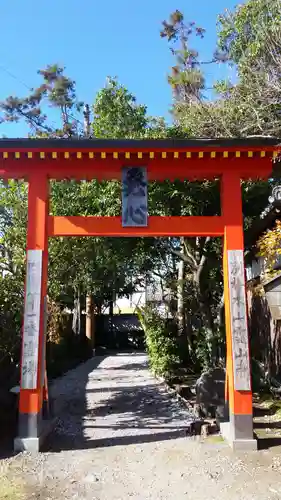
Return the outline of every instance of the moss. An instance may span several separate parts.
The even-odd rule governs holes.
[[[27,497],[24,491],[24,486],[21,484],[16,483],[15,481],[11,482],[8,478],[1,476],[3,477],[0,477],[1,484],[0,493],[0,500],[22,500],[26,498],[28,498]]]
[[[224,438],[220,435],[218,434],[216,435],[211,435],[206,438],[206,441],[210,443],[217,443],[224,442]]]
[[[273,398],[269,395],[262,395],[255,401],[254,402],[254,406],[255,406],[259,409],[263,410],[268,411],[271,417],[275,420],[277,420],[277,418],[281,418],[281,400],[277,400]]]

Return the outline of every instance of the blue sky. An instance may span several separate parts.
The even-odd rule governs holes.
[[[207,30],[205,40],[197,42],[197,47],[200,51],[203,59],[211,58],[216,40],[216,17],[227,8],[233,9],[238,0],[106,0],[51,0],[47,2],[32,0],[0,0],[1,29],[0,34],[0,101],[9,95],[25,95],[28,91],[23,84],[34,88],[40,81],[35,71],[56,62],[66,66],[68,75],[76,80],[79,99],[92,104],[96,93],[104,84],[107,76],[115,76],[135,94],[139,102],[147,105],[149,114],[168,117],[171,104],[171,93],[167,81],[167,74],[172,63],[172,58],[168,49],[167,41],[160,38],[159,33],[162,21],[167,18],[172,11],[179,9],[185,14],[186,19],[194,21]],[[215,79],[231,75],[233,71],[227,65],[207,67],[207,80],[211,84]],[[5,134],[12,137],[26,135],[26,128],[23,124],[13,125],[2,125],[0,127],[0,135]],[[13,73],[17,78],[10,76],[6,71]]]

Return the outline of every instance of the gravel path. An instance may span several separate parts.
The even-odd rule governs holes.
[[[164,386],[158,383],[148,370],[147,365],[147,359],[145,355],[134,354],[112,356],[105,358],[95,358],[76,370],[69,376],[67,386],[64,379],[54,388],[53,394],[57,401],[67,400],[63,411],[56,409],[56,413],[61,413],[56,433],[51,444],[51,449],[57,451],[69,449],[84,449],[122,445],[127,445],[167,439],[174,437],[185,436],[187,427],[192,418],[185,408],[180,408],[177,401],[171,399]]]
[[[51,393],[56,399],[56,410],[60,415],[56,429],[48,440],[48,447],[40,455],[21,454],[1,462],[0,486],[0,499],[81,500],[123,500],[127,499],[150,500],[201,500],[205,499],[250,500],[281,499],[281,461],[280,450],[236,455],[232,452],[225,443],[216,437],[206,439],[186,437],[186,429],[192,417],[148,372],[146,356],[137,354],[123,354],[104,358],[97,357],[65,375],[55,383]]]

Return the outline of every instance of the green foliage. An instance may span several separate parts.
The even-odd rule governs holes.
[[[92,347],[86,337],[77,335],[78,336],[73,335],[73,332],[63,331],[59,343],[47,343],[47,350],[46,354],[47,358],[47,371],[49,378],[54,378],[60,376],[67,371],[76,367],[79,363],[83,362],[92,357]]]
[[[203,90],[205,85],[205,80],[199,64],[197,51],[189,47],[190,38],[194,35],[203,39],[205,32],[203,28],[196,26],[194,22],[185,23],[184,14],[177,10],[170,15],[169,21],[164,21],[160,33],[161,38],[167,38],[168,42],[172,43],[171,48],[172,53],[175,57],[176,63],[172,68],[171,74],[168,76],[168,80],[173,90],[173,94],[176,101],[190,102],[195,99],[201,99]]]
[[[119,84],[117,79],[108,78],[106,86],[98,92],[93,108],[93,133],[95,138],[109,138],[113,139],[124,138],[139,138],[148,123],[148,119],[146,113],[146,106],[136,104],[136,97],[126,89],[127,88]]]
[[[280,1],[250,0],[232,12],[220,17],[219,47],[211,61],[200,61],[200,54],[191,47],[193,36],[203,38],[205,30],[191,22],[186,22],[183,13],[176,11],[162,24],[161,37],[168,40],[175,62],[169,77],[174,99],[174,123],[169,127],[163,118],[148,117],[146,106],[138,104],[134,95],[115,78],[109,78],[105,87],[99,91],[93,105],[92,133],[95,138],[140,138],[226,137],[256,135],[280,135]],[[96,238],[58,238],[50,240],[49,253],[49,290],[50,302],[71,307],[77,293],[84,302],[86,293],[93,293],[96,306],[107,305],[115,295],[128,295],[140,282],[139,276],[145,276],[147,282],[152,282],[156,275],[160,278],[172,297],[170,308],[173,321],[164,320],[153,308],[142,311],[141,316],[146,332],[147,345],[153,371],[167,377],[184,360],[179,348],[180,343],[186,355],[185,363],[205,365],[213,365],[224,356],[224,333],[221,327],[222,297],[221,243],[207,238],[132,239]],[[31,137],[83,137],[79,115],[82,103],[77,99],[75,82],[65,75],[63,67],[52,65],[38,72],[43,82],[25,98],[9,97],[0,105],[3,119],[7,121],[25,120],[29,124]],[[7,274],[1,276],[3,286],[0,301],[7,328],[19,335],[24,268],[27,204],[27,192],[25,183],[12,181],[0,187],[0,264]],[[150,214],[165,215],[220,215],[219,183],[213,182],[167,182],[160,184],[151,182],[149,192]],[[52,203],[50,212],[56,215],[119,215],[121,208],[121,190],[118,182],[71,182],[51,182]],[[216,84],[217,99],[210,101],[203,96],[206,89],[203,64],[226,60],[238,65],[238,82],[221,81]],[[243,206],[246,229],[268,199],[268,183],[246,182],[243,186]],[[62,365],[63,351],[67,351],[68,339],[60,343],[52,340],[53,357],[49,357],[50,364],[56,357]],[[54,127],[49,121],[47,110],[50,106],[56,110],[58,125]],[[180,338],[175,326],[183,321]],[[76,345],[68,355],[75,355]]]
[[[26,233],[27,209],[27,184],[20,181],[10,180],[6,183],[0,183],[0,226],[1,230],[0,237],[0,268],[2,272],[6,271],[18,276],[22,280],[23,266],[25,255]]]
[[[198,52],[190,48],[190,41],[195,27],[186,22],[183,15],[165,25],[160,34],[177,45],[172,49],[176,62],[169,79],[175,98],[173,113],[176,120],[183,130],[195,137],[245,137],[254,135],[279,137],[281,133],[280,122],[280,111],[281,89],[280,79],[281,51],[281,4],[279,0],[248,0],[231,11],[227,11],[219,17],[218,23],[219,29],[218,46],[211,61],[201,61]],[[237,76],[234,81],[221,81],[214,84],[214,90],[217,94],[217,98],[211,100],[204,97],[205,84],[204,79],[204,71],[206,65],[218,63],[237,64]]]
[[[20,353],[20,339],[23,305],[24,273],[25,246],[26,236],[26,199],[27,192],[25,183],[11,180],[5,184],[0,183],[0,226],[1,230],[0,237],[0,319],[0,371],[2,366],[1,362],[4,359],[18,364]]]
[[[215,52],[212,61],[201,61],[198,52],[191,47],[192,36],[197,34],[195,24],[186,22],[183,14],[177,11],[171,15],[170,20],[164,22],[160,35],[172,43],[170,47],[176,63],[169,78],[174,97],[173,115],[182,132],[195,137],[234,137],[254,135],[280,135],[280,114],[279,97],[280,90],[280,36],[281,2],[255,2],[251,0],[244,5],[220,18],[221,27],[219,48]],[[176,241],[171,251],[184,261],[184,282],[180,292],[184,303],[185,333],[189,340],[189,350],[191,359],[200,361],[204,366],[213,364],[224,358],[224,333],[221,327],[222,313],[222,295],[221,246],[216,241],[206,242],[202,237],[195,240],[184,239],[181,245]],[[219,212],[219,194],[217,187],[208,183],[196,184],[187,182],[180,186],[167,183],[166,187],[168,195],[164,198],[169,200],[169,215],[214,215]],[[217,93],[217,100],[205,100],[203,93],[205,89],[204,70],[206,63],[225,62],[236,62],[233,50],[243,42],[244,46],[238,68],[239,82],[218,81],[214,88]],[[267,203],[269,188],[268,182],[250,182],[243,182],[243,208],[245,228],[249,228],[253,220],[262,210]],[[229,31],[224,45],[222,41],[227,32],[223,32],[227,18]],[[256,39],[264,41],[263,49],[258,53]],[[253,24],[251,36],[247,27],[248,21]],[[161,200],[157,205],[158,213],[161,213]],[[256,16],[255,20],[246,19],[245,16]],[[255,61],[251,56],[255,46]],[[204,31],[199,30],[200,37],[204,37]],[[174,282],[178,279],[174,273],[173,278]]]
[[[156,375],[165,377],[166,379],[170,378],[174,371],[179,367],[180,363],[179,348],[176,336],[176,330],[169,321],[161,317],[157,311],[158,310],[148,306],[138,310],[138,314],[145,333],[145,339],[151,368]]]
[[[212,330],[203,327],[197,334],[197,340],[195,344],[195,360],[199,365],[201,369],[206,370],[210,368],[216,367],[220,365],[224,365],[225,355],[225,327],[218,327]]]
[[[49,65],[44,69],[39,70],[38,73],[42,78],[42,83],[36,89],[30,89],[30,93],[27,97],[21,98],[13,96],[9,96],[6,100],[0,103],[0,110],[3,112],[2,121],[17,122],[23,119],[30,126],[30,131],[32,136],[36,135],[42,137],[70,137],[80,135],[79,122],[73,114],[81,111],[82,103],[78,101],[76,94],[76,86],[73,80],[64,75],[64,68],[56,64]],[[59,111],[58,118],[60,122],[60,126],[55,128],[48,122],[48,116],[44,111],[46,105],[54,108]]]
[[[23,281],[20,281],[10,273],[3,276],[0,275],[0,343],[0,370],[1,372],[2,361],[5,359],[15,363],[19,363],[20,350],[21,328],[23,305]]]
[[[95,294],[95,302],[104,303],[112,299],[112,292],[122,295],[127,294],[133,289],[135,280],[131,279],[134,267],[146,268],[153,259],[143,250],[152,244],[138,239],[124,239],[121,244],[117,239],[89,238],[50,239],[49,246],[49,293],[51,300],[64,301],[68,297],[68,306],[72,303],[74,295],[78,293],[83,297],[88,290]],[[24,104],[32,113],[26,110],[24,115],[18,102],[14,102],[14,106],[8,106],[6,101],[1,105],[5,113],[4,118],[9,121],[24,118],[30,124],[31,130],[36,136],[53,137],[72,136],[74,132],[71,119],[72,113],[80,110],[81,106],[76,95],[75,82],[65,76],[63,68],[53,65],[39,71],[44,82],[24,100]],[[55,215],[119,215],[121,208],[121,188],[118,182],[107,182],[99,183],[95,180],[89,182],[51,182],[51,213]],[[112,137],[119,130],[117,136],[129,136],[130,132],[139,135],[143,134],[147,123],[145,106],[137,106],[135,97],[115,80],[110,79],[107,87],[98,94],[94,107],[99,115],[95,115],[94,126],[106,137]],[[1,188],[0,208],[4,223],[1,239],[2,266],[14,268],[10,271],[15,273],[15,266],[18,265],[20,273],[24,275],[25,240],[26,234],[27,199],[26,185],[12,181],[8,185]],[[43,116],[42,109],[37,116],[35,106],[44,102],[56,109],[60,118],[61,127],[54,130],[49,127],[47,115]],[[34,122],[35,115],[37,120],[35,127]]]
[[[260,238],[257,244],[258,248],[258,255],[264,258],[264,276],[261,277],[266,281],[267,279],[279,274],[278,267],[276,270],[276,264],[281,254],[281,221],[277,220],[274,227],[266,231]]]
[[[276,29],[280,26],[281,20],[280,14],[281,8],[279,0],[248,0],[246,3],[238,5],[233,12],[227,10],[224,14],[219,16],[219,45],[220,49],[227,53],[229,59],[237,64],[248,63],[250,60],[255,66],[260,57],[263,57],[267,51],[268,40],[276,34]]]
[[[270,388],[270,379],[266,376],[265,369],[262,363],[257,360],[253,358],[251,360],[251,367],[252,385],[252,389],[254,393],[260,392],[263,391],[269,392]]]

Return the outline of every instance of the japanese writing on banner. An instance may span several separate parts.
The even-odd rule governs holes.
[[[234,375],[234,389],[240,391],[247,391],[251,390],[250,375],[250,366],[249,353],[248,336],[247,315],[244,268],[244,256],[242,250],[228,250],[228,273],[229,281],[230,313],[232,336],[233,365]]]
[[[42,262],[42,250],[27,250],[26,284],[24,316],[23,339],[22,361],[21,370],[21,387],[24,389],[35,389],[37,385],[38,357],[39,349],[40,308],[41,294]]]
[[[145,167],[124,167],[122,170],[122,227],[146,227],[148,224],[148,212],[147,189],[147,171]]]

